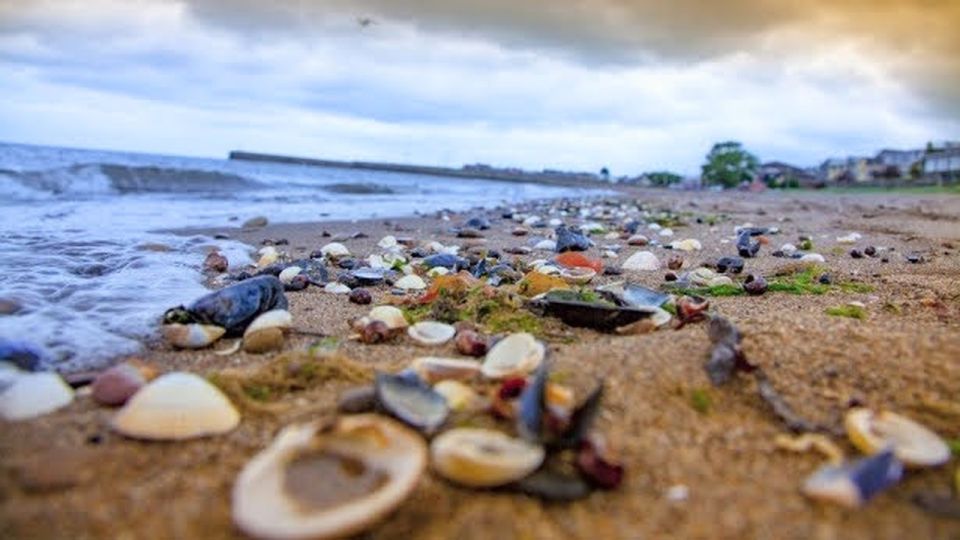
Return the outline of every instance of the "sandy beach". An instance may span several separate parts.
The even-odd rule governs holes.
[[[430,473],[391,517],[362,536],[369,539],[738,538],[959,538],[960,521],[931,515],[911,501],[917,493],[952,494],[957,464],[909,472],[906,479],[856,511],[806,499],[799,484],[825,461],[818,453],[796,453],[779,450],[773,440],[787,429],[758,396],[752,378],[742,377],[722,387],[712,387],[702,367],[710,347],[703,322],[641,335],[617,335],[570,327],[553,321],[543,336],[556,369],[581,397],[599,379],[607,389],[598,423],[625,465],[626,479],[617,490],[593,492],[586,500],[549,504],[518,493],[471,490],[453,486]],[[746,259],[745,272],[772,276],[791,261],[770,255],[779,246],[807,235],[826,262],[821,265],[835,283],[859,284],[818,295],[769,292],[761,296],[710,297],[710,311],[732,320],[744,334],[743,350],[801,416],[840,429],[844,412],[854,403],[901,412],[952,441],[960,431],[960,197],[889,194],[767,193],[763,194],[639,191],[618,198],[681,216],[671,239],[698,238],[704,249],[683,254],[684,271],[735,253],[734,227],[747,223],[779,229],[755,258]],[[7,538],[242,538],[230,520],[230,490],[241,467],[290,422],[334,416],[338,393],[372,376],[373,370],[398,371],[419,356],[458,356],[452,343],[428,350],[404,336],[388,343],[368,345],[351,340],[348,321],[370,310],[314,286],[287,294],[297,330],[344,339],[338,352],[352,361],[348,368],[333,364],[315,383],[272,399],[268,407],[238,403],[244,416],[239,427],[226,435],[179,442],[144,442],[123,437],[108,428],[115,410],[97,405],[83,390],[70,406],[37,419],[0,425],[0,536]],[[463,245],[450,228],[476,213],[385,220],[283,224],[283,216],[267,216],[272,224],[253,230],[226,227],[202,232],[225,235],[259,248],[265,240],[288,240],[278,248],[297,260],[339,236],[362,232],[366,237],[341,240],[359,258],[378,252],[377,242],[385,235]],[[162,372],[182,370],[215,377],[276,363],[277,353],[217,355],[209,351],[176,351],[157,340],[140,357]],[[510,234],[516,223],[491,210],[492,228],[483,232],[485,247],[498,250],[527,244],[530,238]],[[665,270],[598,276],[590,286],[626,279],[655,289],[663,285]],[[599,244],[620,243],[625,248],[606,265],[620,265],[635,251],[649,250],[665,261],[672,253],[659,247],[629,247],[624,240],[593,239]],[[866,319],[829,316],[827,308],[863,302]],[[318,337],[296,333],[285,340],[284,352],[305,349]],[[851,258],[849,250],[869,246],[888,248],[875,257]],[[370,287],[375,306],[391,294],[389,286]],[[850,458],[859,454],[844,437],[832,438]],[[854,244],[841,244],[836,239],[855,231],[863,236]],[[546,217],[561,204],[544,203],[533,211]],[[519,259],[549,258],[552,254],[536,251]],[[694,396],[707,396],[710,405],[694,407]],[[586,254],[599,259],[602,250],[594,246]],[[565,216],[564,223],[581,224],[577,216]],[[906,255],[922,256],[922,263],[909,263]]]

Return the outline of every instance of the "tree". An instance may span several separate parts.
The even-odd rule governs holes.
[[[682,176],[668,171],[645,172],[643,176],[649,180],[651,185],[656,186],[665,187],[682,181]]]
[[[733,141],[715,143],[706,157],[707,162],[702,166],[702,180],[706,185],[714,184],[726,187],[734,187],[743,182],[748,182],[753,180],[760,163],[755,156],[744,149],[741,143]]]

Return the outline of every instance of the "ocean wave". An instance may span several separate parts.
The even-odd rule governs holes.
[[[218,171],[152,166],[137,166],[105,163],[75,164],[76,165],[39,171],[18,171],[0,168],[0,196],[24,198],[45,194],[50,195],[89,195],[155,193],[213,193],[256,189],[262,187],[261,183],[241,175]]]
[[[393,188],[380,184],[365,182],[359,182],[355,183],[336,183],[319,186],[323,190],[333,193],[344,194],[356,194],[360,195],[371,194],[395,194],[396,192]]]

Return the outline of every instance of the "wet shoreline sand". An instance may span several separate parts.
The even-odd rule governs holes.
[[[917,472],[858,511],[811,502],[798,493],[799,483],[824,461],[816,454],[793,454],[776,449],[773,438],[787,431],[756,394],[754,381],[743,377],[721,388],[712,388],[702,368],[709,346],[703,323],[644,335],[620,336],[570,328],[546,341],[557,368],[578,386],[603,377],[608,388],[598,426],[618,450],[628,472],[623,486],[574,503],[548,504],[522,495],[455,488],[429,473],[399,510],[364,538],[627,538],[954,538],[960,535],[960,522],[934,517],[909,502],[915,492],[950,493],[955,465]],[[674,239],[697,238],[705,249],[684,255],[687,269],[736,251],[731,238],[735,226],[748,222],[782,229],[755,259],[746,259],[746,271],[770,274],[789,261],[769,256],[778,245],[809,235],[832,278],[868,285],[870,292],[832,291],[823,295],[783,294],[711,298],[711,310],[732,319],[744,333],[744,352],[768,373],[773,384],[802,416],[834,426],[851,400],[902,412],[952,440],[960,433],[960,198],[894,195],[724,194],[653,191],[636,194],[648,206],[692,213],[687,226],[674,227]],[[241,426],[227,435],[183,442],[151,443],[126,439],[106,427],[114,411],[83,396],[64,409],[35,420],[2,424],[0,494],[0,536],[15,538],[229,538],[241,536],[230,523],[229,491],[240,468],[289,422],[332,415],[338,392],[355,383],[333,377],[282,399],[282,409],[245,412]],[[472,214],[453,214],[449,222],[432,217],[363,221],[273,225],[250,231],[215,229],[257,247],[265,239],[287,238],[292,258],[304,256],[331,240],[323,236],[364,232],[368,237],[342,241],[355,254],[367,256],[385,234],[461,244],[448,229]],[[313,287],[287,295],[298,328],[342,338],[350,334],[346,321],[370,310]],[[161,371],[184,370],[207,374],[269,363],[274,356],[173,351],[154,343],[143,356]],[[405,338],[386,344],[343,343],[342,353],[366,368],[400,370],[416,356],[456,354],[452,344],[426,350]],[[864,235],[856,246],[892,246],[888,264],[877,258],[852,259],[836,238],[855,231]],[[494,226],[484,235],[490,248],[525,245],[529,239],[508,234],[515,224],[492,216]],[[866,304],[866,320],[828,316],[825,309],[852,301]],[[663,284],[663,270],[622,276],[652,288]],[[296,335],[288,339],[285,350],[307,347],[316,337]],[[709,412],[698,412],[691,403],[694,392],[709,395]],[[667,495],[679,485],[687,488],[686,500],[670,500]],[[915,252],[925,256],[923,264],[909,264],[903,255]],[[715,226],[694,222],[696,216],[718,216]],[[373,288],[374,304],[389,292],[387,287]],[[625,247],[616,264],[643,248]],[[857,455],[846,440],[835,440],[849,456]],[[670,253],[653,247],[661,261]],[[593,284],[623,279],[605,276]],[[535,252],[525,260],[550,255]]]

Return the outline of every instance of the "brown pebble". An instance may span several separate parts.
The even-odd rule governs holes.
[[[223,273],[227,271],[228,267],[228,259],[218,251],[214,251],[207,254],[203,264],[203,271],[206,273]]]
[[[684,263],[684,259],[677,255],[673,255],[668,258],[667,265],[668,269],[676,271],[681,269]]]
[[[514,236],[524,236],[528,234],[528,230],[522,227],[517,227],[512,230],[511,233]]]
[[[10,299],[0,298],[0,315],[12,315],[17,313],[23,309],[23,305],[15,300]]]
[[[484,235],[477,229],[469,228],[462,228],[457,233],[457,238],[483,238]]]
[[[371,385],[348,388],[339,395],[337,408],[338,412],[351,414],[369,412],[375,409],[376,403],[376,392],[375,387]]]
[[[259,216],[249,219],[243,223],[242,227],[246,229],[257,228],[265,227],[268,223],[267,217]]]
[[[356,288],[351,291],[349,295],[349,301],[356,304],[363,305],[370,304],[372,301],[372,297],[371,293],[367,290],[362,288]]]
[[[391,330],[385,322],[378,320],[374,320],[364,326],[360,333],[361,340],[363,343],[370,344],[382,342],[389,340],[392,336]]]
[[[458,352],[468,356],[479,357],[485,355],[488,349],[488,342],[487,338],[472,330],[464,329],[459,332],[456,337],[455,342]]]
[[[667,272],[664,276],[664,280],[668,282],[670,282],[677,281],[678,277],[674,272]]]
[[[92,384],[92,396],[95,401],[103,405],[116,406],[123,404],[146,384],[148,379],[142,371],[130,363],[124,362],[112,367],[98,375]]]
[[[764,294],[767,290],[768,286],[767,282],[764,277],[758,274],[749,274],[746,279],[743,286],[745,291],[750,295],[754,295],[755,296]]]

